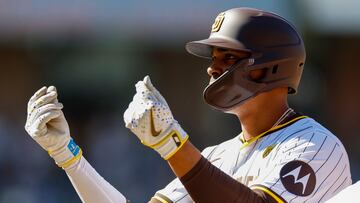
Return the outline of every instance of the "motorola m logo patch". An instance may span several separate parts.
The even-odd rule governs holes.
[[[300,196],[305,196],[309,195],[314,191],[316,183],[316,178],[315,173],[311,167],[306,163],[302,161],[292,161],[283,166],[280,172],[280,178],[282,183],[287,190],[291,193]]]

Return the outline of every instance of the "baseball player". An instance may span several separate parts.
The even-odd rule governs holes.
[[[205,149],[201,152],[190,142],[188,134],[174,118],[166,101],[147,76],[136,84],[136,93],[124,114],[125,125],[140,139],[141,143],[157,151],[169,164],[174,173],[178,177],[161,190],[157,191],[151,199],[150,203],[185,203],[196,202],[200,203],[239,202],[323,202],[331,197],[352,183],[347,153],[339,140],[328,130],[313,119],[300,114],[288,106],[287,95],[297,93],[298,87],[305,61],[305,50],[303,42],[296,30],[287,20],[273,13],[249,8],[234,8],[218,14],[211,28],[211,33],[208,39],[187,43],[186,48],[189,53],[213,60],[207,71],[210,77],[209,85],[204,89],[204,99],[209,105],[218,110],[236,115],[239,119],[243,131],[232,139]],[[82,155],[82,151],[70,136],[69,128],[61,110],[63,106],[57,100],[57,91],[53,86],[40,88],[28,102],[28,116],[25,128],[32,138],[44,148],[60,167],[64,169],[83,202],[127,202],[125,196],[115,189],[96,172]]]

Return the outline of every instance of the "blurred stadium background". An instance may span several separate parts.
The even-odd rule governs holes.
[[[258,0],[230,1],[158,1],[33,0],[0,0],[0,195],[0,202],[42,203],[80,202],[64,172],[58,168],[48,156],[24,131],[27,101],[34,91],[45,85],[55,85],[58,89],[65,114],[76,142],[83,148],[85,156],[103,177],[134,202],[146,202],[154,192],[167,184],[174,176],[168,166],[155,152],[142,146],[137,139],[124,127],[122,116],[135,91],[134,84],[148,74],[168,101],[176,118],[189,133],[192,141],[200,150],[238,135],[241,129],[235,117],[212,110],[202,101],[202,91],[208,81],[206,69],[210,62],[188,55],[183,47],[186,42],[207,37],[214,19],[219,12],[234,7],[244,6],[260,8],[276,12],[294,23],[303,36],[307,49],[307,60],[299,94],[291,97],[291,105],[299,111],[315,118],[335,133],[343,142],[348,152],[354,181],[360,180],[360,122],[360,77],[359,61],[360,57],[360,2],[355,0],[340,1],[336,0],[290,0],[262,1]]]

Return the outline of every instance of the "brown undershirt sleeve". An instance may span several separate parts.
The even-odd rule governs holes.
[[[186,174],[182,177],[180,179],[182,183],[193,200],[197,203],[220,203],[224,202],[243,203],[253,203],[278,202],[265,192],[258,190],[254,191],[234,179],[213,165],[206,159],[203,156],[194,167]]]

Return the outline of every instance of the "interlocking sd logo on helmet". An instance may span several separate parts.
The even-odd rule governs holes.
[[[217,16],[213,25],[212,26],[211,32],[218,32],[220,29],[223,21],[225,17],[225,13],[223,12],[221,13]]]
[[[293,25],[285,19],[278,15],[273,13],[251,8],[234,8],[221,13],[216,18],[211,30],[209,38],[202,40],[190,42],[186,44],[186,50],[190,53],[197,56],[211,59],[212,55],[212,49],[216,47],[250,53],[250,57],[254,62],[247,65],[240,62],[238,67],[226,72],[206,88],[204,92],[204,99],[208,104],[217,109],[224,111],[228,111],[260,93],[279,87],[288,87],[288,93],[293,94],[297,92],[305,61],[305,49],[303,41]],[[265,69],[265,76],[259,81],[253,81],[249,79],[248,75],[251,70]]]

